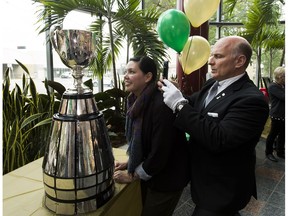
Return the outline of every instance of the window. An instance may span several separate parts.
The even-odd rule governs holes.
[[[37,5],[30,0],[14,0],[12,1],[6,0],[2,3],[2,29],[6,31],[1,33],[2,49],[2,75],[9,67],[11,70],[11,88],[15,88],[15,83],[19,83],[21,87],[21,79],[24,72],[14,59],[16,59],[27,67],[37,87],[36,87],[39,92],[46,92],[42,81],[45,80],[46,74],[46,55],[45,34],[39,35],[36,30],[37,26],[35,24],[37,19],[35,14]]]
[[[27,67],[39,93],[47,93],[43,81],[48,77],[47,70],[46,45],[45,33],[38,34],[37,15],[36,13],[41,3],[35,3],[31,0],[12,0],[14,1],[5,0],[2,4],[1,8],[4,8],[2,17],[9,22],[2,22],[5,33],[1,33],[2,49],[2,61],[1,74],[3,75],[8,67],[11,71],[10,75],[11,81],[10,89],[14,88],[16,83],[21,87],[23,73],[25,73],[15,60],[16,59]],[[53,48],[53,75],[54,81],[59,82],[67,89],[73,85],[72,71],[61,62],[60,58]],[[91,23],[91,17],[89,13],[75,12],[73,11],[67,15],[63,24],[65,29],[83,29]],[[83,80],[84,81],[93,77],[94,88],[93,91],[94,93],[98,92],[98,79],[91,76],[92,73],[87,68],[83,70],[84,75]],[[112,79],[108,73],[104,81],[104,90],[113,87]]]

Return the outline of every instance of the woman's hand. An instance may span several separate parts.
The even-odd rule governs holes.
[[[115,172],[114,173],[113,180],[114,178],[115,182],[120,183],[131,183],[133,180],[133,176],[126,171],[123,171],[119,170]]]
[[[126,170],[127,168],[128,162],[120,162],[116,161],[115,164],[115,171],[122,170]]]

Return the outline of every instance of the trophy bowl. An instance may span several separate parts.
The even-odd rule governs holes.
[[[68,67],[72,70],[72,75],[74,79],[74,83],[72,88],[68,89],[73,92],[83,93],[89,91],[89,89],[83,86],[82,81],[83,75],[82,70],[91,64],[94,58],[95,46],[95,39],[93,39],[93,33],[89,31],[73,29],[63,30],[60,26],[56,26],[50,29],[50,39],[53,47],[60,57],[61,61]]]

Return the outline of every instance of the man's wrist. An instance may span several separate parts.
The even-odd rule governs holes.
[[[182,100],[178,102],[177,101],[175,112],[179,113],[178,112],[187,104],[188,104],[188,100],[186,99],[185,99],[183,100]]]
[[[140,177],[139,178],[145,181],[149,181],[147,180],[151,179],[152,176],[148,175],[145,170],[144,171],[142,164],[143,166],[143,161],[141,164],[137,166],[134,173],[138,173],[136,174]]]

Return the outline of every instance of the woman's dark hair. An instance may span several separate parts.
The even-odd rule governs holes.
[[[157,67],[155,62],[154,61],[154,60],[147,56],[137,56],[129,59],[129,61],[131,61],[138,62],[139,66],[139,67],[144,74],[148,74],[146,73],[150,72],[152,73],[152,77],[151,81],[155,81],[157,76]]]

